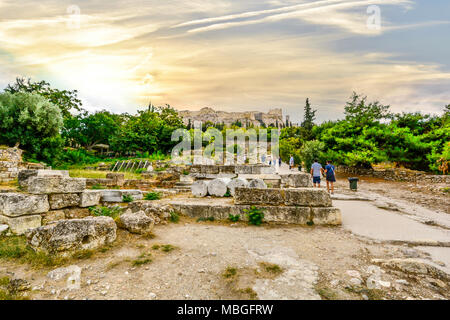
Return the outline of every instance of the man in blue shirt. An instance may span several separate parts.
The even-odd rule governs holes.
[[[327,191],[330,192],[330,184],[331,186],[331,194],[334,194],[334,182],[336,182],[335,170],[335,166],[331,164],[331,161],[327,161],[327,165],[325,166],[325,170],[327,185]]]
[[[321,164],[320,163],[319,164],[317,159],[315,159],[314,162],[311,167],[311,174],[313,178],[313,183],[315,188],[316,187],[320,188],[321,179],[321,175],[323,172],[323,168]]]

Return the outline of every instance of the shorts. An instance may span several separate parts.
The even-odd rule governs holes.
[[[321,182],[321,177],[319,176],[317,177],[313,177],[313,183],[317,183],[320,184]]]
[[[327,176],[326,179],[328,182],[336,182],[336,179],[334,175],[329,175],[331,176]]]

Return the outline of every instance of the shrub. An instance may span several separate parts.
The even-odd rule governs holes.
[[[254,206],[253,206],[249,209],[244,209],[244,211],[247,217],[248,217],[249,223],[250,224],[258,226],[261,225],[264,218],[264,214],[262,210],[260,209],[258,209]]]
[[[123,195],[122,200],[125,203],[130,203],[134,201],[134,198],[130,195]]]
[[[95,184],[90,188],[93,190],[100,190],[105,188],[100,184]]]
[[[170,221],[174,223],[178,223],[180,218],[179,214],[175,212],[170,212]]]
[[[215,221],[215,218],[212,216],[208,217],[201,217],[197,219],[197,223],[198,222],[212,221],[211,222]]]
[[[90,207],[89,209],[92,215],[97,216],[107,216],[112,218],[115,219],[119,217],[123,209],[118,206],[113,206],[115,207]]]
[[[160,200],[161,198],[161,194],[157,192],[150,192],[146,194],[145,193],[144,200]]]
[[[233,222],[238,222],[240,220],[240,216],[239,214],[235,215],[229,214],[229,215],[228,219]]]

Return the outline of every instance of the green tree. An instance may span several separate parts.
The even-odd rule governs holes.
[[[66,90],[60,90],[52,88],[49,83],[45,81],[33,82],[29,79],[20,78],[16,78],[16,82],[7,86],[4,91],[11,93],[25,92],[38,94],[44,97],[52,103],[59,107],[62,113],[63,117],[68,117],[72,114],[70,112],[75,110],[77,111],[81,111],[82,103],[80,99],[78,99],[77,94],[78,94],[77,90],[70,91]]]
[[[313,110],[310,104],[309,99],[308,97],[306,100],[306,103],[304,109],[304,119],[302,123],[301,124],[302,127],[310,131],[313,128],[315,119],[316,119],[316,114],[317,110]]]
[[[367,97],[353,92],[349,102],[347,102],[345,108],[345,112],[346,120],[353,122],[357,125],[362,126],[383,119],[392,117],[389,111],[390,106],[385,106],[379,103],[378,101],[367,103]]]
[[[55,105],[42,96],[34,93],[21,92],[13,93],[5,92],[0,95],[0,144],[12,146],[17,145],[21,148],[26,151],[25,157],[30,160],[42,160],[51,163],[59,154],[63,144],[63,140],[60,135],[60,131],[62,127],[63,121],[60,109]]]
[[[312,164],[314,161],[314,159],[318,159],[320,162],[324,163],[324,161],[326,161],[324,153],[325,145],[323,142],[317,140],[313,140],[311,141],[307,141],[300,150],[299,154],[302,161],[306,169],[310,169]]]

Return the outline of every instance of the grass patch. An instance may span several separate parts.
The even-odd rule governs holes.
[[[178,223],[180,219],[180,215],[178,213],[174,212],[170,212],[170,216],[169,220],[174,223]]]
[[[279,274],[283,273],[283,269],[278,265],[277,264],[273,264],[262,262],[264,263],[260,263],[260,265],[263,269],[264,270],[269,273],[274,274]]]
[[[235,215],[229,214],[229,215],[228,219],[232,222],[238,222],[240,220],[240,216],[239,214]]]
[[[140,266],[151,263],[153,261],[151,258],[151,253],[142,253],[138,258],[132,261],[132,266],[136,266],[134,267]]]
[[[82,169],[70,169],[69,172],[70,177],[79,178],[105,179],[107,174],[113,172],[107,171],[88,170]],[[138,173],[134,172],[119,172],[120,173],[124,173],[124,178],[128,180],[141,180],[142,176]],[[119,173],[118,172],[116,172],[113,173]]]
[[[72,255],[72,258],[82,260],[91,258],[94,255],[94,251],[92,250],[82,250],[77,252]]]
[[[50,255],[42,252],[36,252],[28,245],[25,236],[0,236],[0,259],[9,260],[13,260],[22,263],[26,263],[31,265],[35,267],[43,266],[50,267],[58,266],[62,265],[67,262],[67,259],[59,256],[54,255]]]
[[[90,207],[89,209],[90,213],[94,216],[107,216],[112,218],[115,219],[119,217],[122,211],[122,208],[118,206],[108,207],[103,207]]]
[[[237,269],[233,267],[227,267],[222,275],[223,275],[223,277],[228,279],[233,277],[237,275]]]
[[[146,194],[145,193],[144,200],[149,200],[151,201],[156,200],[160,200],[162,196],[161,195],[160,193],[156,192],[150,192]]]
[[[159,250],[161,246],[156,244],[152,246],[152,249],[155,250]]]
[[[327,288],[321,288],[317,290],[317,292],[321,297],[322,299],[327,300],[337,300],[338,296],[336,292],[331,289]]]
[[[215,219],[212,215],[211,217],[201,217],[197,219],[197,222],[204,222],[208,221],[213,222],[215,221]]]
[[[165,245],[162,245],[160,249],[162,250],[160,251],[166,252],[170,252],[174,250],[175,248],[176,250],[176,247],[169,244]]]
[[[243,294],[248,295],[249,300],[257,300],[258,298],[257,294],[252,288],[248,287],[248,288],[238,290]]]
[[[130,195],[123,195],[122,200],[125,203],[130,203],[134,201],[134,198]]]
[[[105,187],[100,184],[93,184],[95,185],[91,186],[91,189],[94,190],[99,190],[106,189]]]

